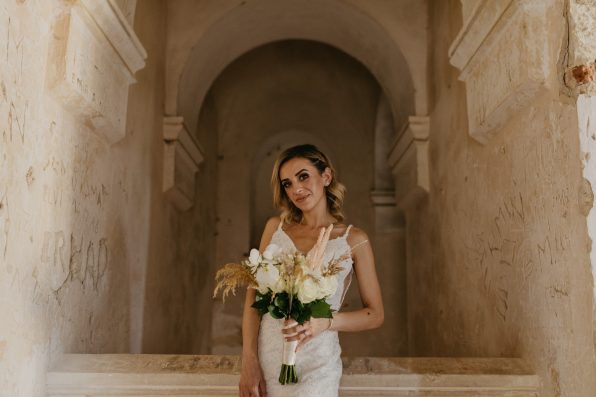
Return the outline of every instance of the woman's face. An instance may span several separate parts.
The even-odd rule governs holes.
[[[281,168],[279,174],[282,188],[295,206],[303,212],[310,210],[322,202],[326,206],[326,199],[325,188],[331,181],[331,170],[328,168],[321,174],[318,170],[308,159],[302,158],[293,158],[284,163]]]

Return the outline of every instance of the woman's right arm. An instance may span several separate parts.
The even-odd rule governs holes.
[[[253,288],[248,288],[244,304],[242,326],[242,337],[243,341],[242,352],[242,368],[239,387],[240,391],[240,397],[251,397],[253,396],[266,397],[266,387],[258,357],[258,336],[260,325],[260,315],[256,310],[250,306],[255,302],[256,292]],[[279,217],[273,217],[268,220],[263,233],[260,244],[259,251],[263,252],[271,240],[272,236],[280,222]]]

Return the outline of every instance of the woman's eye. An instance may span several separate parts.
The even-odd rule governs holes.
[[[308,174],[304,173],[305,174],[300,174],[298,178],[299,178],[300,181],[302,181],[308,178]]]
[[[290,187],[290,183],[288,182],[284,182],[283,184],[282,182],[282,186],[285,190],[286,189]]]

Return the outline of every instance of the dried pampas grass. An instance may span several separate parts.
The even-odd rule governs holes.
[[[242,286],[257,287],[258,285],[254,275],[252,273],[250,267],[244,264],[232,263],[228,263],[221,268],[216,274],[215,278],[217,283],[213,294],[214,299],[216,297],[219,291],[222,291],[222,298],[224,302],[227,296],[231,293],[235,295],[238,287]]]

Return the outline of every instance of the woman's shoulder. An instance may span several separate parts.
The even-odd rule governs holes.
[[[268,231],[272,231],[278,228],[281,222],[281,218],[278,216],[273,216],[268,219],[265,226],[265,230]]]
[[[362,229],[358,227],[352,225],[348,226],[350,227],[349,233],[347,237],[348,244],[353,247],[359,244],[363,244],[365,242],[369,240],[369,238],[366,232]]]

